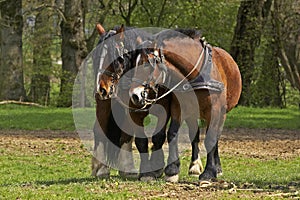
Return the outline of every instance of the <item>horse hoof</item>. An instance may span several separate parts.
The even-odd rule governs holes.
[[[92,172],[92,176],[99,178],[108,178],[110,175],[110,170],[109,168],[105,166],[102,166],[98,168],[94,168]]]
[[[197,161],[191,162],[189,169],[189,175],[194,176],[198,176],[203,172],[203,168],[201,160],[195,160]]]
[[[178,174],[176,175],[170,176],[166,176],[165,179],[167,182],[176,183],[179,181],[179,175]]]
[[[136,170],[131,170],[133,171],[127,172],[119,171],[119,175],[123,178],[136,179],[138,178],[138,171]]]
[[[157,170],[153,172],[152,173],[155,178],[160,178],[163,174],[164,169],[161,169]]]
[[[210,186],[213,184],[209,181],[200,181],[199,185],[201,188],[205,188]]]
[[[140,181],[145,182],[151,182],[155,180],[155,178],[151,176],[143,176],[139,178]]]

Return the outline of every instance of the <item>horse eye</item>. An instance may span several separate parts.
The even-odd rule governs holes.
[[[123,63],[124,62],[124,58],[122,57],[118,57],[118,59],[117,59],[119,63]]]

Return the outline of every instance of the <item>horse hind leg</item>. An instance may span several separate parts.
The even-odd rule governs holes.
[[[200,132],[198,122],[197,120],[186,120],[187,125],[189,129],[189,137],[191,142],[192,150],[192,155],[190,164],[189,169],[189,175],[195,176],[199,176],[204,170],[199,154],[200,149],[199,148],[200,136]]]
[[[223,174],[222,170],[221,163],[219,155],[218,145],[218,141],[216,147],[216,149],[214,154],[214,158],[217,172],[217,176],[222,176]]]
[[[205,168],[203,173],[199,176],[199,180],[202,181],[208,181],[216,179],[218,173],[222,172],[220,160],[218,150],[218,140],[221,134],[226,117],[226,107],[219,104],[215,104],[213,109],[211,109],[211,121],[207,122],[208,123],[208,127],[205,139],[205,146],[208,154],[207,155],[207,160]]]

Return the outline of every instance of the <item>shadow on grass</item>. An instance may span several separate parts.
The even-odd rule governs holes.
[[[58,180],[40,181],[35,181],[34,184],[41,185],[49,186],[54,185],[66,185],[74,183],[84,184],[87,183],[106,182],[124,181],[131,181],[131,182],[135,181],[140,182],[137,178],[123,178],[119,176],[111,176],[107,178],[85,177],[81,178],[71,178]]]

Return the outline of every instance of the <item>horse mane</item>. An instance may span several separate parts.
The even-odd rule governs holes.
[[[155,35],[155,39],[158,45],[161,46],[163,45],[163,41],[175,38],[191,38],[196,40],[200,40],[202,36],[202,34],[199,30],[193,29],[189,29],[178,28],[174,29],[170,29],[164,30]]]

